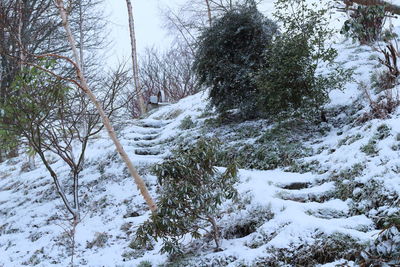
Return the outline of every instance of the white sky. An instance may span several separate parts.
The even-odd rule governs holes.
[[[162,20],[159,7],[167,4],[173,6],[182,0],[132,0],[135,23],[135,30],[138,53],[142,52],[147,46],[154,46],[162,48],[165,48],[170,42],[166,32],[162,27]],[[118,61],[130,58],[130,40],[127,8],[125,0],[105,0],[106,14],[109,14],[110,39],[113,43],[107,60],[110,64],[116,64]]]
[[[161,8],[166,6],[175,7],[186,0],[131,0],[132,2],[135,22],[136,41],[139,55],[147,46],[154,46],[162,49],[167,47],[170,43],[170,39],[167,34],[167,33],[162,27],[162,19],[160,9]],[[109,37],[113,44],[107,56],[107,62],[112,65],[116,64],[120,61],[130,59],[130,41],[127,9],[125,0],[105,0],[105,4],[106,14],[109,14],[109,26],[111,31]],[[260,9],[265,14],[269,14],[274,0],[265,0]]]

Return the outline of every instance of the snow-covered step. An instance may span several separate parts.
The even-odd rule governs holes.
[[[162,120],[148,119],[144,119],[146,120],[141,120],[137,122],[137,125],[141,127],[148,128],[161,128],[169,124],[171,122],[169,121]]]
[[[149,140],[145,140],[143,141],[134,141],[136,142],[132,144],[135,146],[141,148],[158,147],[160,147],[161,142],[156,142]]]
[[[157,134],[153,134],[155,135],[144,135],[136,137],[133,138],[134,141],[151,140],[154,140],[158,138],[160,136]]]
[[[141,149],[135,149],[135,154],[138,155],[158,155],[162,154],[162,153],[161,149],[157,148],[143,148]]]

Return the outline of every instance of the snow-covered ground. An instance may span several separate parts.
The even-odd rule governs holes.
[[[335,117],[328,118],[327,133],[304,144],[314,151],[312,155],[298,160],[305,164],[318,162],[317,167],[306,173],[290,172],[284,169],[266,170],[240,170],[237,188],[243,201],[241,208],[230,202],[224,203],[218,222],[223,231],[244,224],[250,219],[257,220],[255,229],[243,236],[226,235],[221,244],[223,251],[214,253],[211,244],[203,246],[198,254],[182,262],[180,266],[281,266],[285,261],[284,256],[292,259],[300,253],[321,247],[327,249],[332,248],[328,242],[337,243],[345,238],[353,246],[364,245],[376,239],[380,231],[377,226],[378,219],[399,212],[400,180],[400,114],[396,112],[386,120],[372,120],[358,124],[355,119],[368,110],[367,104],[359,100],[362,93],[358,88],[360,82],[369,83],[371,74],[377,70],[377,51],[346,41],[337,45],[339,52],[338,62],[355,71],[355,81],[349,82],[343,90],[332,91],[327,109],[337,110]],[[102,132],[92,139],[87,151],[84,169],[81,174],[81,187],[82,221],[78,224],[76,235],[75,264],[79,266],[136,266],[144,261],[150,261],[154,266],[166,264],[168,257],[159,253],[160,243],[151,251],[136,251],[129,248],[136,227],[147,219],[149,214],[144,201],[106,134]],[[37,157],[35,167],[29,167],[28,157],[23,154],[0,164],[0,265],[5,267],[26,265],[49,266],[68,266],[70,261],[69,217],[55,189],[50,176]],[[118,134],[125,148],[149,187],[151,195],[156,196],[156,177],[150,174],[149,167],[162,161],[169,153],[179,138],[189,139],[202,133],[198,130],[205,122],[204,114],[207,110],[207,93],[202,92],[184,99],[177,103],[160,108],[144,119],[120,122]],[[58,173],[65,187],[70,186],[68,167],[52,155],[52,166]],[[353,265],[352,260],[330,259],[327,255],[324,267],[344,264]],[[181,122],[189,116],[198,126],[187,130],[180,129]],[[374,152],[370,154],[364,147],[373,144]],[[362,105],[360,109],[350,110],[354,102]],[[290,259],[285,262],[290,266]]]

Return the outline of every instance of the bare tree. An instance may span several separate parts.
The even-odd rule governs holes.
[[[67,38],[69,42],[73,55],[74,61],[70,60],[70,63],[72,63],[76,69],[79,80],[76,84],[89,98],[92,101],[96,108],[110,137],[114,143],[116,147],[116,149],[127,166],[130,173],[134,179],[140,191],[151,211],[155,212],[157,208],[155,203],[149,193],[145,184],[143,180],[139,175],[136,169],[133,165],[129,157],[125,151],[122,145],[117,137],[108,117],[105,113],[103,108],[91,90],[90,90],[85,77],[80,67],[81,66],[75,41],[69,25],[67,12],[64,6],[63,0],[56,0],[56,4],[60,12],[64,28],[67,34]]]
[[[129,23],[130,32],[131,44],[131,52],[133,73],[134,83],[136,94],[138,104],[140,109],[140,113],[143,114],[146,112],[146,107],[144,103],[142,91],[140,84],[138,66],[137,54],[136,43],[135,31],[133,14],[132,11],[132,5],[130,0],[126,0],[127,7],[128,11]]]
[[[184,44],[175,43],[175,45],[165,52],[161,53],[155,49],[147,49],[144,54],[141,60],[142,64],[140,70],[141,83],[148,93],[146,96],[146,100],[152,95],[156,95],[160,92],[164,92],[167,99],[173,102],[177,101],[189,95],[196,93],[200,90],[194,71],[192,69],[193,56],[189,48]]]
[[[165,20],[164,26],[169,32],[173,36],[179,41],[184,41],[194,54],[197,43],[197,37],[201,30],[211,25],[212,21],[228,11],[234,8],[238,5],[245,5],[250,3],[259,4],[264,0],[192,0],[188,0],[181,5],[175,10],[169,7],[163,7],[161,11]]]

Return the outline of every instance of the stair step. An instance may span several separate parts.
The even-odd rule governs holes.
[[[135,154],[138,155],[160,155],[162,152],[158,149],[135,149]]]
[[[134,141],[149,140],[154,140],[160,135],[146,135],[142,136],[133,138]]]
[[[161,144],[157,142],[142,142],[144,141],[140,142],[141,141],[137,142],[134,145],[140,148],[149,148],[153,147],[158,146]]]

